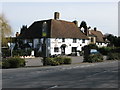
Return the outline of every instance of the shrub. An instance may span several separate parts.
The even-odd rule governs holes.
[[[64,64],[71,64],[72,62],[71,58],[64,57],[63,60],[64,60]]]
[[[54,60],[60,64],[64,64],[64,58],[60,57],[55,57]]]
[[[92,54],[88,56],[88,60],[85,60],[85,62],[90,62],[91,63],[98,62],[102,62],[103,60],[103,56],[100,54]]]
[[[106,55],[111,52],[113,52],[113,48],[111,47],[101,47],[103,48],[99,48],[98,50],[102,55]]]
[[[2,63],[2,68],[9,68],[10,66],[10,62],[9,64],[8,60],[4,60]]]
[[[5,60],[3,60],[2,67],[5,68],[13,68],[24,67],[25,65],[25,60],[17,57],[11,57],[13,58],[8,58]]]
[[[2,49],[2,57],[5,57],[3,58],[8,57],[12,54],[9,52],[12,52],[8,49]]]
[[[51,63],[51,66],[56,66],[60,64],[58,61],[56,61],[53,59]]]
[[[31,51],[33,50],[29,49],[27,50],[13,50],[12,54],[13,52],[13,56],[30,56],[31,55]]]
[[[98,49],[98,46],[95,44],[91,44],[87,45],[90,49]]]
[[[71,58],[63,57],[56,57],[54,58],[47,58],[44,60],[42,60],[43,64],[45,65],[49,65],[54,66],[64,64],[71,64],[72,61]]]
[[[54,66],[59,65],[59,62],[54,59],[56,58],[47,58],[44,60],[43,58],[42,61],[44,65],[49,65]]]
[[[53,58],[47,58],[45,60],[43,59],[42,58],[42,62],[45,63],[45,65],[51,65],[52,61]]]
[[[120,53],[109,53],[108,56],[108,60],[120,60]]]

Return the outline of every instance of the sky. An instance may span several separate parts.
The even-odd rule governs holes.
[[[91,28],[97,27],[97,29],[104,33],[102,34],[108,33],[112,34],[116,36],[118,36],[118,2],[93,2],[95,1],[91,2],[88,1],[84,2],[73,2],[75,1],[67,2],[32,2],[16,2],[12,1],[14,2],[0,2],[0,13],[3,13],[11,26],[12,27],[13,33],[12,35],[14,36],[16,32],[20,32],[20,27],[21,29],[22,25],[27,25],[28,27],[35,21],[45,20],[49,19],[53,19],[54,17],[54,12],[56,12],[56,11],[60,13],[60,19],[72,22],[72,21],[77,20],[79,23],[80,26],[81,21],[86,21],[87,25],[90,26],[91,26]]]

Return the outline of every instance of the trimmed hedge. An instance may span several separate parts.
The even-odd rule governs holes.
[[[10,57],[12,58],[7,58],[3,60],[2,64],[2,68],[13,68],[24,67],[25,65],[25,60],[17,57]]]
[[[65,64],[71,64],[72,61],[71,58],[63,57],[57,57],[53,58],[46,58],[44,62],[44,60],[41,61],[46,64],[44,65],[49,65],[53,66]]]
[[[60,64],[64,64],[64,58],[60,57],[55,57],[54,60]]]
[[[103,62],[103,56],[100,54],[92,54],[88,56],[88,60],[83,61],[85,62],[89,62],[92,63],[99,62]]]
[[[111,60],[120,60],[120,53],[109,53],[108,56],[108,58],[106,59]]]
[[[64,64],[71,64],[72,62],[71,58],[68,58],[67,57],[63,58],[64,60]]]

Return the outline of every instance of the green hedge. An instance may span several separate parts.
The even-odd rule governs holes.
[[[44,60],[41,61],[44,63],[46,64],[44,65],[49,65],[53,66],[65,64],[71,64],[72,61],[71,58],[63,57],[57,57],[53,58],[47,58]]]
[[[64,58],[64,64],[71,64],[72,62],[71,58],[64,57],[63,60]]]
[[[108,58],[106,59],[111,60],[120,60],[120,53],[109,53],[108,56]]]
[[[2,64],[2,68],[13,68],[24,67],[25,65],[25,60],[17,57],[11,57],[13,58],[9,58],[3,59]]]
[[[114,50],[113,49],[112,47],[102,47],[97,50],[103,55],[106,55]]]
[[[92,54],[88,56],[88,60],[83,61],[85,62],[89,62],[91,63],[98,62],[103,62],[103,56],[100,54]]]
[[[11,51],[8,49],[2,49],[2,57],[10,57],[11,55]]]
[[[12,56],[30,56],[31,55],[31,51],[33,50],[30,49],[28,50],[13,50],[12,54],[14,55]]]
[[[108,55],[108,53],[120,53],[120,47],[102,47],[97,50],[103,55]]]

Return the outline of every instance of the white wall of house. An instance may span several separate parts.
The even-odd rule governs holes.
[[[73,39],[69,38],[65,38],[65,42],[62,41],[62,38],[46,38],[46,46],[48,54],[53,55],[57,55],[61,54],[62,50],[61,52],[61,45],[65,44],[66,46],[65,50],[65,54],[71,54],[72,52],[72,47],[76,47],[78,52],[78,50],[81,51],[82,50],[82,46],[83,48],[84,46],[89,44],[89,40],[77,39],[76,38],[76,43],[73,43]],[[39,39],[33,39],[33,48],[38,48],[39,45],[39,51],[42,51],[43,38]],[[57,53],[54,49],[55,49],[56,46],[58,49]],[[26,43],[27,43],[27,40],[23,41]]]
[[[62,38],[51,38],[50,41],[50,51],[51,55],[55,55],[56,53],[56,55],[61,54],[61,47],[64,43],[66,46],[65,50],[65,54],[71,54],[72,52],[72,47],[76,47],[77,49],[77,50],[81,51],[82,50],[82,46],[83,47],[89,43],[89,40],[84,40],[84,43],[82,39],[76,39],[76,43],[73,43],[73,39],[69,38],[67,38],[66,37],[65,42],[62,42]],[[58,52],[55,52],[54,49],[56,47],[59,49]]]
[[[107,43],[102,43],[96,42],[96,45],[99,47],[105,47],[109,44]]]
[[[37,48],[37,47],[39,43],[39,39],[34,39],[33,42],[33,48]]]

